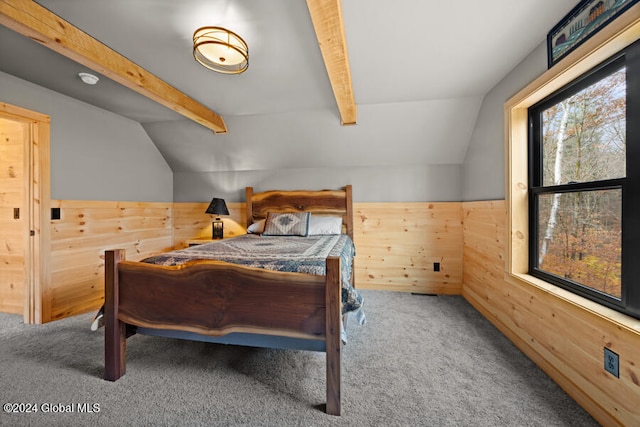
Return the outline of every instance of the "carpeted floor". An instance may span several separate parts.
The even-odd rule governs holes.
[[[134,335],[128,342],[127,374],[114,384],[103,380],[103,329],[93,333],[88,329],[93,315],[87,314],[43,325],[23,325],[21,316],[0,314],[0,403],[25,403],[21,408],[38,407],[35,413],[0,413],[0,425],[23,426],[223,426],[227,425],[266,426],[598,426],[595,421],[460,296],[424,296],[392,292],[364,291],[367,322],[363,327],[352,321],[348,325],[349,342],[343,349],[342,417],[329,416],[322,411],[325,400],[325,359],[323,353],[228,346]]]

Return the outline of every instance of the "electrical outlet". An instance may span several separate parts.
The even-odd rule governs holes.
[[[440,263],[438,262],[434,262],[433,268],[435,273],[440,271]]]
[[[613,375],[617,378],[619,378],[619,355],[605,347],[604,350],[604,366],[605,370]]]

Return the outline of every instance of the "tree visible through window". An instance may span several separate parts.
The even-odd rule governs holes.
[[[626,118],[626,73],[624,68],[542,111],[542,177],[544,186],[591,182],[624,177],[625,172]],[[608,294],[619,299],[621,295],[621,211],[622,197],[619,189],[546,193],[540,196],[538,213],[539,229],[538,268]]]
[[[529,109],[530,131],[529,178],[530,184],[529,212],[530,234],[529,269],[531,274],[619,310],[640,317],[640,288],[633,278],[639,270],[633,264],[640,264],[640,245],[630,237],[638,235],[640,216],[640,174],[636,173],[640,159],[637,119],[631,122],[627,119],[640,106],[640,44],[636,43],[567,86]]]

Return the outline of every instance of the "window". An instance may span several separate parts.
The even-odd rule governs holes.
[[[637,42],[566,86],[529,108],[529,274],[564,288],[622,312],[640,318],[640,122],[640,42]]]

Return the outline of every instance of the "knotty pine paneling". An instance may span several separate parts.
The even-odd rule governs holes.
[[[447,203],[354,203],[354,238],[357,253],[355,262],[356,270],[355,281],[358,288],[434,293],[459,294],[462,288],[462,234],[460,202]],[[212,217],[204,212],[209,204],[203,203],[174,203],[174,231],[175,247],[181,248],[186,246],[184,242],[189,239],[210,237]],[[246,233],[244,203],[232,203],[228,206],[230,213],[229,217],[223,217],[225,238]],[[441,272],[433,272],[433,262],[441,263]]]
[[[505,273],[506,205],[504,201],[456,203],[354,203],[355,242],[357,247],[356,266],[356,285],[361,288],[436,293],[460,293],[569,393],[577,401],[604,425],[633,425],[640,417],[640,359],[640,331],[624,327],[612,320],[558,295],[523,282],[509,280]],[[187,239],[210,237],[212,216],[204,213],[207,203],[154,204],[150,203],[52,201],[52,207],[62,207],[62,219],[51,223],[52,312],[54,318],[97,308],[103,300],[103,251],[108,248],[125,247],[128,258],[134,260],[175,247],[182,248]],[[244,203],[228,204],[230,215],[224,218],[226,238],[244,233]],[[620,354],[620,379],[614,378],[603,370],[603,349],[605,345]],[[433,272],[433,262],[441,262],[441,272]]]
[[[625,327],[589,308],[594,304],[586,301],[578,305],[574,296],[563,298],[563,290],[550,292],[522,281],[511,279],[505,274],[506,204],[503,200],[481,202],[466,202],[462,204],[464,281],[463,296],[508,337],[603,425],[637,425],[640,415],[640,329]],[[603,349],[606,345],[620,355],[620,379],[605,372]]]
[[[461,204],[457,202],[445,203],[354,203],[354,239],[356,246],[356,286],[365,289],[375,289],[425,293],[460,294],[462,287],[462,247]],[[440,272],[434,271],[434,262],[440,263]]]
[[[99,308],[104,300],[104,250],[122,248],[126,250],[127,259],[136,261],[148,256],[171,250],[173,245],[173,228],[172,203],[115,202],[111,201],[76,201],[60,200],[51,202],[51,207],[61,208],[61,220],[51,220],[51,236],[50,259],[51,282],[46,297],[50,299],[51,307],[51,318],[44,321],[57,319]]]
[[[212,222],[216,217],[205,213],[209,203],[174,203],[174,248],[181,249],[187,246],[186,241],[192,239],[204,239],[212,237]],[[227,207],[230,215],[220,217],[224,224],[224,238],[232,237],[246,233],[246,226],[245,203],[227,203]]]

